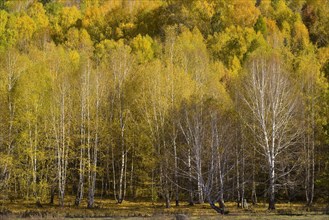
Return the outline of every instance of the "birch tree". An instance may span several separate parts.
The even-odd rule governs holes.
[[[271,53],[261,53],[252,57],[249,62],[246,68],[247,73],[243,83],[243,92],[242,96],[243,101],[246,106],[246,112],[244,120],[247,126],[252,132],[256,140],[256,144],[260,149],[261,154],[264,156],[267,163],[267,169],[269,181],[268,189],[269,201],[269,205],[268,209],[272,210],[275,209],[275,204],[276,182],[277,178],[276,173],[276,167],[278,155],[282,154],[290,147],[296,143],[300,134],[300,130],[296,121],[299,101],[298,92],[294,86],[293,82],[280,57],[280,56],[273,52]]]
[[[185,155],[181,157],[184,163],[184,168],[179,169],[179,175],[183,178],[188,179],[190,184],[196,183],[199,202],[207,201],[216,212],[223,214],[225,210],[224,194],[225,190],[225,178],[232,167],[228,169],[229,165],[227,159],[229,156],[229,150],[233,145],[231,144],[233,141],[229,131],[232,131],[229,114],[225,110],[220,108],[218,100],[214,101],[214,99],[204,100],[201,104],[193,99],[191,99],[191,102],[182,104],[181,113],[180,111],[181,118],[180,123],[181,131],[185,140],[187,147],[185,150]],[[199,111],[201,110],[196,105],[203,105],[203,110],[202,115]],[[204,200],[200,201],[200,193],[203,199]],[[219,202],[219,207],[214,204]]]
[[[202,171],[202,158],[201,153],[203,150],[203,137],[204,133],[203,115],[204,113],[203,98],[205,94],[205,85],[206,77],[209,73],[209,59],[206,50],[206,46],[203,41],[203,38],[199,30],[196,27],[192,32],[188,30],[184,30],[178,37],[178,44],[175,52],[176,58],[176,62],[181,68],[184,73],[193,80],[195,90],[193,95],[192,102],[187,105],[182,107],[185,111],[182,118],[185,122],[184,123],[188,132],[183,133],[189,145],[192,155],[191,159],[194,160],[197,171],[196,172],[198,176],[197,181],[199,203],[203,203],[205,198],[203,194]],[[184,132],[184,129],[180,130]]]
[[[175,31],[176,27],[170,27],[172,28],[168,28],[166,35],[166,54],[168,57],[168,70],[169,74],[167,76],[167,81],[170,86],[169,93],[171,105],[171,112],[174,113],[175,109],[176,100],[175,87],[176,87],[174,78],[175,78],[174,60],[177,37]],[[176,119],[174,116],[176,115],[170,115],[169,118],[171,130],[170,134],[171,143],[173,147],[174,161],[174,173],[175,195],[175,205],[179,207],[179,199],[178,176],[178,169],[177,146],[177,140],[176,142],[177,136]]]
[[[302,140],[303,144],[303,153],[304,159],[302,163],[303,165],[303,183],[304,185],[306,202],[308,206],[312,206],[315,189],[316,167],[316,148],[319,147],[319,142],[320,138],[323,134],[322,125],[324,121],[324,114],[326,107],[326,98],[324,95],[328,85],[320,71],[320,67],[315,57],[314,51],[310,49],[309,53],[298,56],[296,63],[298,67],[296,72],[299,85],[303,92],[303,110],[302,114],[303,118],[303,127],[304,127]]]
[[[86,167],[86,165],[90,165],[89,161],[91,140],[90,127],[90,83],[91,67],[91,63],[89,59],[83,59],[84,64],[82,68],[80,79],[80,84],[81,84],[79,97],[80,99],[80,127],[79,131],[80,133],[80,138],[79,143],[80,141],[79,167],[78,171],[79,175],[79,179],[75,203],[76,206],[79,206],[83,198]],[[86,149],[88,153],[88,160],[86,157]],[[89,169],[86,171],[89,172]],[[88,181],[90,180],[88,177]],[[90,166],[87,167],[90,168]]]
[[[122,42],[118,42],[113,45],[112,50],[109,54],[109,69],[111,72],[111,80],[113,84],[110,93],[110,106],[111,116],[113,121],[112,128],[118,128],[118,141],[116,146],[119,150],[120,154],[120,158],[119,173],[116,177],[115,160],[113,149],[112,150],[113,181],[114,196],[118,203],[122,203],[124,199],[126,191],[126,178],[128,151],[128,147],[125,142],[126,138],[126,129],[127,121],[129,117],[129,113],[128,104],[126,101],[125,84],[129,76],[132,71],[133,65],[133,58],[131,54],[131,49],[127,46],[122,44]],[[118,177],[118,185],[116,179]]]
[[[68,172],[69,149],[72,145],[72,116],[73,112],[71,111],[73,108],[72,103],[73,97],[73,93],[71,93],[72,85],[72,75],[77,69],[77,62],[79,56],[73,52],[69,53],[62,48],[55,48],[53,61],[50,65],[51,76],[52,80],[51,84],[52,96],[52,103],[50,107],[52,124],[52,144],[55,149],[55,155],[57,166],[58,196],[60,206],[64,206],[65,191]]]
[[[9,190],[9,186],[8,184],[12,175],[11,172],[12,172],[15,147],[15,143],[17,138],[17,126],[15,126],[17,119],[17,112],[16,108],[17,102],[17,98],[15,94],[17,89],[19,80],[27,69],[29,65],[29,61],[27,57],[22,55],[16,50],[12,48],[8,48],[5,52],[1,53],[1,57],[0,66],[1,66],[0,75],[1,83],[0,81],[2,95],[1,110],[2,114],[1,115],[2,129],[1,133],[2,139],[2,146],[4,146],[1,152],[3,160],[1,164],[0,177],[3,181],[0,185],[1,189],[3,187]]]
[[[157,166],[152,172],[158,172],[157,178],[159,185],[159,192],[165,200],[166,208],[170,208],[170,184],[169,171],[170,171],[168,162],[170,158],[168,156],[168,149],[169,144],[166,139],[165,133],[165,129],[168,110],[170,106],[170,101],[168,97],[168,85],[166,85],[167,81],[160,62],[156,62],[149,67],[146,74],[152,73],[154,76],[150,77],[148,83],[143,84],[143,98],[142,100],[143,104],[142,109],[144,118],[148,128],[149,132],[150,141],[153,145],[155,154],[158,159]]]
[[[17,151],[19,156],[22,160],[27,162],[26,165],[21,165],[17,166],[28,171],[26,178],[30,188],[31,188],[33,197],[39,207],[44,197],[47,186],[46,171],[45,143],[44,139],[48,123],[46,119],[49,115],[49,110],[48,112],[50,88],[48,87],[49,83],[49,72],[40,60],[39,53],[33,50],[34,57],[39,61],[30,68],[21,78],[17,92],[19,94],[17,106],[17,115],[19,118],[18,124],[20,129],[18,142],[19,144]]]

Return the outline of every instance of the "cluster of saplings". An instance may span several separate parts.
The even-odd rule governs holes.
[[[58,201],[60,206],[71,204],[74,196],[74,205],[79,206],[84,199],[90,209],[102,199],[113,199],[122,204],[123,200],[140,199],[155,202],[161,201],[169,208],[173,200],[176,206],[185,203],[193,204],[208,202],[218,213],[224,213],[225,201],[236,201],[239,207],[245,207],[246,203],[257,204],[259,198],[268,200],[268,209],[275,209],[276,202],[303,202],[308,205],[329,199],[328,97],[329,53],[329,6],[326,0],[270,0],[255,1],[251,0],[135,1],[48,1],[0,1],[0,199],[26,199],[39,204]]]

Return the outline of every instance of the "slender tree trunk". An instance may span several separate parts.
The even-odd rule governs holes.
[[[92,177],[92,147],[93,149],[91,138],[91,104],[90,85],[90,80],[89,59],[87,64],[86,79],[86,113],[87,133],[87,141],[86,145],[87,149],[87,178],[88,188],[87,207],[91,205],[89,200],[90,200],[91,193]]]
[[[274,164],[275,162],[273,158],[270,158],[269,176],[269,205],[268,209],[271,210],[275,210],[275,171],[274,167],[275,168]]]
[[[242,148],[241,150],[242,152],[242,162],[241,166],[242,164],[241,170],[242,168],[241,177],[241,200],[242,208],[246,208],[245,205],[245,201],[244,203],[245,199],[245,161],[244,146],[243,137],[242,139],[242,146],[241,144]]]
[[[306,153],[306,165],[305,163],[306,169],[305,189],[305,193],[307,206],[311,206],[313,202],[314,193],[314,189],[315,167],[315,157],[314,159],[315,150],[314,145],[315,147],[315,134],[314,105],[314,101],[312,96],[309,104],[308,102],[310,108],[310,112],[307,116],[307,122],[306,120],[308,130],[307,135],[307,143],[304,143],[304,149]],[[309,94],[307,95],[313,96],[314,91],[313,87],[313,78],[307,85],[307,90]]]
[[[18,79],[20,76],[21,72],[16,72],[15,69],[16,66],[19,65],[17,56],[12,50],[8,50],[8,51],[5,58],[6,62],[5,68],[7,73],[7,106],[9,114],[8,125],[7,130],[8,128],[7,141],[7,152],[8,157],[11,157],[14,146],[14,133],[15,135],[14,127],[14,123],[16,115],[15,108],[15,106],[14,89]],[[11,174],[10,169],[8,169],[8,164],[6,160],[5,160],[2,174],[3,178],[3,182],[4,182],[6,187],[10,187],[9,184],[5,184],[9,181]]]
[[[96,177],[97,171],[96,173],[97,161],[97,149],[98,135],[96,132],[95,139],[95,143],[93,151],[93,161],[91,171],[91,180],[89,188],[88,195],[87,207],[89,208],[93,208],[94,204],[95,187],[96,185]]]
[[[179,197],[178,178],[178,167],[177,148],[176,140],[177,136],[176,131],[175,116],[173,115],[171,116],[172,124],[172,139],[174,151],[174,173],[175,193],[175,205],[178,206],[179,206]],[[173,56],[172,52],[174,52],[171,49],[171,57],[170,61],[171,61],[170,65],[171,73],[171,110],[173,114],[175,109],[174,104],[175,100],[174,87],[174,81],[175,83],[174,76]],[[174,42],[171,46],[173,47],[174,46]]]
[[[55,188],[53,184],[51,184],[50,191],[50,200],[49,204],[54,204],[55,190]]]
[[[174,144],[173,142],[174,148],[174,161],[175,165],[174,169],[175,187],[175,205],[178,206],[179,206],[179,198],[178,181],[178,169],[177,152],[177,148],[176,141],[175,139],[177,138],[174,138]]]
[[[90,183],[89,187],[88,194],[87,208],[93,208],[94,204],[94,199],[96,180],[96,176],[97,158],[97,149],[98,135],[96,132],[95,139],[95,143],[93,151],[91,168],[90,177]]]
[[[257,197],[256,188],[255,173],[255,163],[256,151],[254,146],[253,151],[252,167],[252,190],[251,197],[253,205],[256,205],[257,203]]]
[[[80,119],[80,156],[79,161],[80,159],[79,166],[79,180],[75,203],[76,206],[79,206],[83,198],[84,189],[85,169],[86,164],[85,163],[85,150],[87,147],[87,154],[89,157],[89,144],[88,140],[89,136],[86,134],[89,134],[89,99],[89,66],[87,66],[83,73],[81,81],[82,81],[81,90],[81,97],[80,102],[81,100]],[[88,159],[88,164],[86,165],[89,165],[89,161]]]
[[[306,203],[307,205],[310,204],[310,197],[309,199],[310,192],[309,194],[310,188],[309,190],[310,182],[310,165],[309,160],[310,162],[309,149],[309,134],[307,134],[307,141],[305,137],[303,139],[304,144],[305,162],[305,178],[304,185],[305,193]]]
[[[166,208],[170,208],[171,207],[170,204],[170,196],[168,179],[169,178],[165,177],[165,187],[164,185],[165,189],[165,200]]]
[[[66,122],[65,111],[65,107],[66,103],[65,102],[65,95],[64,91],[62,91],[61,98],[61,104],[60,109],[61,107],[60,114],[60,137],[58,137],[58,152],[57,150],[58,156],[58,168],[59,194],[59,202],[60,206],[64,207],[64,201],[65,191],[66,181],[67,161],[68,151],[66,145],[66,132],[67,132],[65,128]]]
[[[132,147],[131,160],[130,175],[130,184],[129,189],[130,187],[130,193],[133,198],[135,198],[134,187],[133,176],[134,178],[134,153],[135,155],[134,148],[134,144]]]
[[[121,165],[119,181],[119,189],[118,198],[117,202],[120,204],[123,202],[124,196],[125,187],[124,186],[125,169],[126,165],[126,152],[125,147],[126,149],[125,142],[125,120],[123,110],[124,104],[123,99],[124,101],[124,94],[121,94],[121,89],[119,89],[119,99],[118,97],[120,104],[119,115],[121,134]]]
[[[218,173],[219,189],[219,197],[218,199],[219,207],[215,207],[217,206],[212,202],[210,203],[211,207],[217,211],[218,213],[223,214],[224,214],[225,210],[224,195],[224,181],[223,177],[221,156],[218,152],[217,158],[218,156]]]
[[[238,144],[236,144],[235,149],[236,147],[235,151],[236,155],[236,186],[237,198],[236,197],[237,205],[238,209],[240,206],[241,197],[240,196],[240,178],[239,157]],[[237,130],[236,133],[236,142],[238,139]]]
[[[197,183],[199,198],[199,202],[200,204],[204,203],[203,188],[202,177],[201,162],[202,161],[198,161],[197,168]]]
[[[194,204],[194,202],[193,197],[194,197],[193,193],[193,189],[192,174],[191,159],[191,151],[189,147],[188,152],[188,165],[189,181],[189,205],[193,206]]]
[[[109,145],[106,149],[106,168],[105,173],[106,177],[105,182],[105,196],[108,196],[109,194],[111,178],[110,177],[110,147]]]
[[[312,126],[311,133],[311,154],[310,152],[311,160],[311,171],[310,186],[310,190],[309,201],[308,205],[310,206],[313,204],[314,192],[315,171],[315,125],[314,106],[314,101],[312,96],[311,103],[311,128]],[[314,93],[313,84],[311,86],[311,90],[312,94]]]
[[[119,186],[119,190],[118,199],[117,201],[119,204],[122,203],[123,199],[123,179],[124,175],[125,161],[125,154],[124,150],[122,150],[121,155],[121,167],[120,171]]]
[[[84,149],[81,148],[83,148],[81,145],[80,154],[79,171],[79,180],[78,184],[77,193],[75,201],[75,205],[78,206],[79,206],[81,202],[83,197],[84,185],[84,168],[83,161]]]
[[[34,197],[34,199],[37,199],[37,188],[36,183],[37,185],[36,168],[36,149],[35,150],[36,146],[35,147],[34,142],[32,135],[33,137],[32,132],[33,134],[32,127],[30,120],[28,123],[29,131],[29,144],[31,155],[29,155],[31,160],[32,179],[32,193]]]
[[[170,196],[169,191],[170,190],[166,189],[165,196],[165,200],[166,208],[170,208]]]
[[[123,191],[123,200],[126,196],[127,186],[127,175],[128,159],[128,152],[126,149],[125,154],[125,161],[124,172],[124,176]]]
[[[116,183],[116,174],[115,170],[116,172],[115,165],[114,151],[113,147],[114,148],[112,144],[111,146],[111,150],[112,160],[112,164],[113,180],[113,188],[114,198],[117,202],[118,201],[117,198]]]
[[[218,158],[219,157],[218,163],[219,169],[218,167],[219,171],[219,181],[220,191],[219,200],[220,208],[225,208],[224,197],[224,179],[222,169],[222,164],[221,157],[219,154]]]
[[[80,152],[79,170],[79,179],[77,191],[75,202],[75,206],[79,206],[81,202],[83,197],[84,185],[84,160],[83,162],[84,154],[84,147],[85,146],[81,145]]]
[[[96,184],[97,166],[97,162],[99,135],[99,111],[100,101],[99,86],[99,82],[98,75],[96,75],[96,94],[95,113],[95,117],[94,119],[95,123],[94,142],[92,147],[91,148],[92,153],[91,156],[91,163],[90,178],[90,182],[88,196],[88,202],[87,207],[91,209],[94,205],[94,197]],[[95,73],[98,74],[98,73],[99,72]]]
[[[151,190],[152,200],[152,204],[153,206],[155,201],[154,194],[154,169],[152,169],[152,175]]]
[[[194,148],[195,152],[196,171],[197,173],[197,185],[199,201],[200,204],[204,203],[203,187],[204,187],[203,183],[202,172],[202,166],[201,155],[201,151],[202,147],[200,142],[199,139],[200,138],[199,135],[201,135],[199,130],[197,130],[195,135],[196,135],[195,139],[196,139]]]
[[[315,176],[315,153],[314,144],[314,140],[312,140],[311,151],[311,176],[310,189],[309,204],[308,204],[310,207],[313,203],[314,194]]]

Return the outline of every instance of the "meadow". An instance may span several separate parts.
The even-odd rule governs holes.
[[[128,220],[151,219],[175,219],[179,220],[194,219],[239,219],[243,220],[252,219],[270,220],[275,219],[288,219],[294,220],[313,219],[320,220],[329,219],[328,207],[324,204],[316,204],[310,208],[301,203],[278,203],[276,211],[268,211],[267,207],[268,203],[259,203],[256,205],[249,205],[246,209],[237,208],[236,203],[227,201],[226,206],[227,214],[223,215],[217,214],[207,203],[201,204],[196,204],[192,206],[182,202],[180,206],[176,207],[174,203],[171,204],[171,208],[165,208],[165,203],[160,202],[138,201],[125,201],[121,204],[117,204],[116,200],[104,199],[97,201],[95,207],[91,209],[86,208],[87,203],[82,203],[80,207],[74,207],[73,197],[68,199],[64,207],[59,207],[58,205],[44,204],[40,208],[30,201],[22,200],[17,200],[13,201],[5,200],[0,201],[0,220],[13,219],[70,219],[74,220],[85,219],[124,219]]]

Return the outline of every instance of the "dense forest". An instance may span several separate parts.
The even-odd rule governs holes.
[[[166,206],[207,202],[218,212],[223,212],[226,201],[234,201],[241,208],[246,202],[254,204],[264,200],[268,202],[268,209],[275,209],[277,202],[300,202],[306,205],[329,202],[329,88],[329,0],[95,0],[40,0],[10,1],[0,0],[0,199],[7,200],[25,199],[39,205],[50,203],[62,206],[70,205],[66,197],[74,197],[74,205],[81,206],[81,201],[87,201],[87,208],[93,208],[98,199],[109,198],[121,203],[127,200],[162,201]]]

